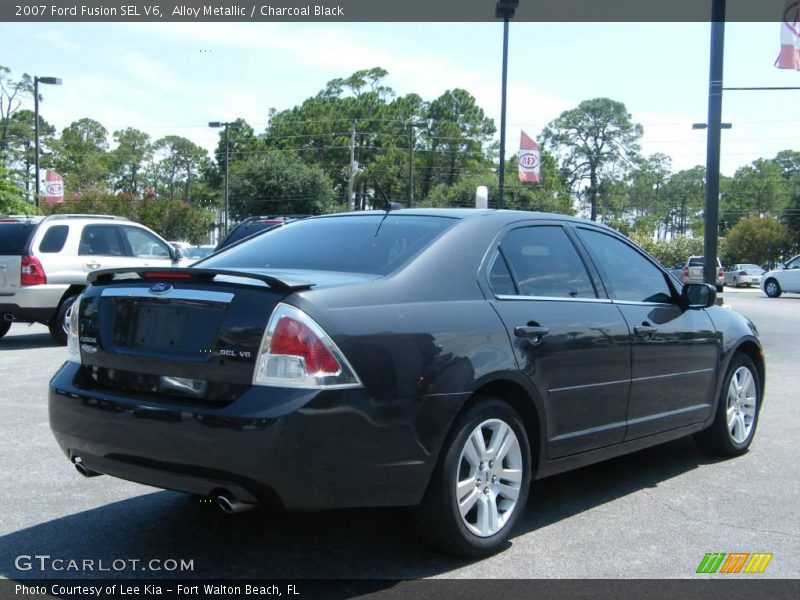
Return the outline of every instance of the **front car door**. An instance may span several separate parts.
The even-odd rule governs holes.
[[[136,267],[140,266],[168,268],[176,266],[172,259],[172,254],[169,244],[144,228],[131,225],[123,225],[119,227],[129,250],[128,266]]]
[[[714,399],[718,353],[717,337],[711,320],[705,310],[681,310],[678,301],[679,295],[665,272],[643,253],[617,235],[586,226],[578,226],[576,231],[600,273],[607,294],[623,313],[632,337],[632,375],[626,441],[704,421],[709,418]]]
[[[492,304],[506,326],[520,370],[532,381],[545,407],[548,458],[553,459],[623,442],[630,381],[630,340],[627,326],[618,308],[602,294],[570,235],[561,225],[532,225],[517,227],[506,231],[487,266],[486,277],[493,295]]]
[[[784,270],[778,273],[779,284],[780,284],[782,291],[791,292],[800,292],[800,255],[787,262]]]

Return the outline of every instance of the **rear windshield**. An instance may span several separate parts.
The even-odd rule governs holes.
[[[704,257],[690,257],[688,266],[694,267],[699,266],[703,266],[704,264]],[[717,262],[718,266],[721,266],[720,260],[718,257]]]
[[[0,256],[21,256],[25,251],[26,246],[37,226],[33,223],[15,222],[10,223],[0,223]]]
[[[452,218],[427,216],[393,215],[381,212],[373,215],[332,217],[299,221],[276,229],[208,259],[196,266],[213,268],[300,269],[363,273],[385,275],[403,265],[444,231],[458,221]]]

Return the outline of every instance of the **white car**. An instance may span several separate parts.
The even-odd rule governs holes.
[[[124,218],[114,216],[57,214],[46,217],[36,216],[0,216],[0,322],[0,339],[4,336],[13,322],[31,323],[38,322],[47,325],[53,338],[62,344],[66,343],[69,318],[74,301],[87,285],[87,276],[94,271],[111,268],[140,267],[168,268],[182,266],[179,252],[154,232],[144,226]]]
[[[761,287],[767,296],[775,299],[785,292],[800,293],[800,255],[793,258],[786,263],[781,268],[764,273],[761,279]]]
[[[724,273],[724,284],[728,286],[737,287],[745,284],[748,288],[752,285],[759,285],[764,271],[762,268],[754,264],[733,264]]]

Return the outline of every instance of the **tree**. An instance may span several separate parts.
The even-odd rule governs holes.
[[[26,192],[11,181],[7,170],[0,163],[0,214],[11,214],[24,215],[39,214],[35,206],[26,200]]]
[[[161,193],[160,187],[165,187],[169,197],[179,197],[185,201],[191,199],[190,192],[193,182],[197,183],[208,162],[208,157],[206,151],[189,140],[183,137],[170,135],[156,141],[153,145],[153,150],[160,158],[157,172],[159,179],[153,186]]]
[[[118,190],[138,194],[143,186],[143,179],[141,173],[146,162],[152,158],[153,150],[149,135],[137,129],[127,128],[123,130],[114,131],[113,137],[118,146],[110,153],[109,160],[110,171],[114,182],[114,188]]]
[[[735,225],[742,218],[749,215],[779,214],[786,205],[789,199],[789,187],[780,165],[773,160],[757,159],[748,165],[737,169],[726,193],[722,194],[720,205],[720,231],[724,233]]]
[[[34,87],[33,79],[25,73],[17,80],[12,78],[10,69],[0,64],[0,163],[5,165],[7,160],[6,154],[8,146],[8,133],[12,118],[15,112],[20,108],[22,101],[25,97],[33,97]]]
[[[83,118],[72,123],[62,131],[60,138],[53,143],[56,151],[55,158],[55,167],[64,178],[65,187],[68,192],[74,192],[105,185],[108,172],[108,133],[101,123],[89,118]]]
[[[252,215],[281,214],[321,214],[334,199],[334,192],[331,180],[319,167],[304,164],[298,156],[285,152],[255,155],[242,162],[231,165],[229,188],[230,197],[229,201],[232,217],[237,221]]]
[[[11,117],[7,133],[7,165],[10,170],[11,176],[23,186],[29,194],[32,194],[35,188],[34,170],[35,166],[35,115],[34,111],[23,109],[15,112]],[[52,148],[56,129],[41,117],[39,117],[40,167],[52,167],[53,156],[47,151]]]
[[[764,265],[773,263],[786,254],[790,245],[790,237],[788,229],[776,217],[751,215],[741,218],[736,225],[731,228],[726,237],[726,249],[724,257],[728,264],[737,263],[752,263]]]
[[[639,141],[643,133],[641,125],[633,123],[623,103],[606,98],[598,98],[581,102],[578,107],[564,112],[544,129],[542,138],[559,160],[563,172],[572,189],[577,191],[583,182],[588,181],[586,192],[589,201],[591,220],[597,220],[597,203],[600,181],[628,170],[639,149]]]

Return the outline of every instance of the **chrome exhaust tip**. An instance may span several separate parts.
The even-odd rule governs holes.
[[[90,469],[83,464],[82,460],[79,456],[75,456],[72,460],[73,464],[78,472],[85,477],[95,477],[103,474]]]
[[[216,503],[223,512],[230,514],[241,512],[249,510],[256,506],[253,504],[248,504],[240,502],[232,494],[218,494],[216,497]]]

